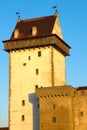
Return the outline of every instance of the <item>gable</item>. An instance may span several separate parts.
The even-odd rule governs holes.
[[[16,24],[16,26],[11,37],[11,39],[15,39],[15,38],[19,39],[19,38],[23,39],[24,38],[28,38],[42,36],[48,35],[52,34],[53,27],[56,19],[56,17],[54,14],[53,16],[49,16],[38,18],[30,19],[26,20],[22,20]],[[33,30],[33,28],[37,30],[36,35],[32,35],[33,32],[32,28]],[[16,38],[15,36],[16,34]]]

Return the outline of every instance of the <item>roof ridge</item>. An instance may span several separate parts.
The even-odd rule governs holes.
[[[21,20],[20,22],[27,22],[37,20],[39,20],[51,17],[57,17],[54,15],[49,15],[51,16],[46,16],[33,18]]]

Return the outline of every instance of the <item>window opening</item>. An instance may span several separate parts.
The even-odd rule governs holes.
[[[83,111],[81,111],[80,114],[80,116],[83,116]]]
[[[26,120],[25,119],[25,116],[23,114],[22,116],[22,121]]]
[[[25,103],[25,100],[22,100],[22,104],[24,107]]]
[[[26,66],[26,63],[23,63],[23,66]]]
[[[38,55],[40,58],[41,54],[41,51],[38,51]]]
[[[40,74],[39,73],[39,69],[36,69],[36,75]]]
[[[53,104],[53,109],[55,109],[55,104]]]
[[[53,117],[53,123],[56,123],[56,117]]]
[[[34,26],[32,28],[32,34],[34,37],[37,33],[37,28],[38,27]]]
[[[29,56],[28,59],[29,60],[32,58]]]
[[[35,88],[38,88],[38,85],[35,85]]]

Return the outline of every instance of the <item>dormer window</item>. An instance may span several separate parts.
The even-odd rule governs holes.
[[[14,38],[18,38],[19,32],[18,28],[17,30],[16,28],[14,31]]]
[[[38,27],[34,26],[32,28],[32,34],[34,37],[37,33],[37,28]]]

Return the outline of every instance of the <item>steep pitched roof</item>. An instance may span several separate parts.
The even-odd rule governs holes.
[[[55,15],[42,17],[40,18],[35,18],[26,20],[22,20],[18,21],[15,27],[12,35],[10,39],[11,40],[7,40],[3,41],[4,43],[4,50],[8,51],[9,52],[11,50],[21,49],[34,47],[47,46],[51,45],[53,46],[61,52],[66,56],[69,55],[69,50],[71,47],[63,41],[62,36],[61,30],[58,18],[58,16],[56,13]],[[33,34],[34,31],[34,36]]]
[[[0,130],[9,130],[9,128],[7,127],[4,127],[0,128]]]
[[[52,31],[54,24],[55,21],[57,16],[55,15],[51,15],[53,16],[49,16],[38,18],[36,18],[24,20],[20,20],[20,22],[17,22],[16,26],[14,30],[15,31],[16,30],[18,30],[19,33],[17,39],[22,38],[26,38],[33,37],[32,34],[32,28],[34,25],[37,29],[37,32],[36,37],[41,36],[48,35],[52,34]],[[12,35],[11,38],[11,40],[15,38],[14,35],[14,31]]]
[[[87,86],[81,86],[77,88],[78,92],[80,90],[87,90]]]

